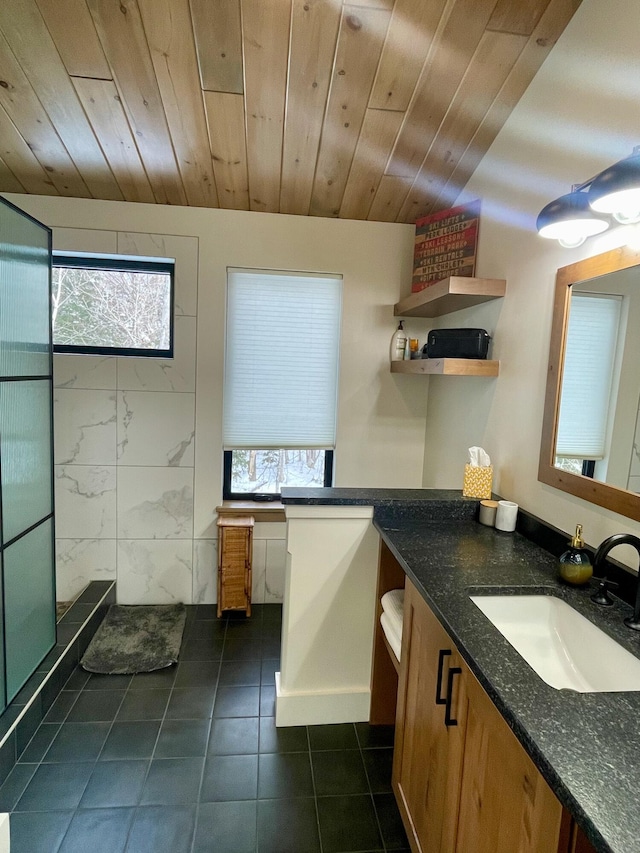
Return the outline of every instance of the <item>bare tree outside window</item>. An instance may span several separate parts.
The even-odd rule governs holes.
[[[555,457],[554,467],[561,469],[570,473],[579,475],[582,474],[583,460],[569,457]]]
[[[316,449],[274,449],[270,450],[232,450],[231,491],[235,493],[251,493],[255,492],[279,494],[283,486],[296,487],[322,487],[325,483],[325,451]]]
[[[78,347],[85,352],[92,349],[147,350],[154,352],[169,352],[171,344],[171,316],[172,300],[170,272],[139,269],[54,265],[52,273],[52,303],[54,346],[58,348]]]

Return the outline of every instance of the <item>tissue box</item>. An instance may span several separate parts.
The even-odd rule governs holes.
[[[493,466],[472,466],[467,463],[464,470],[463,492],[463,496],[484,499],[491,498],[492,488]]]

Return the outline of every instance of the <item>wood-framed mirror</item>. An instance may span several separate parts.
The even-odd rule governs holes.
[[[539,481],[635,520],[640,520],[640,252],[625,246],[558,269],[557,273],[538,477]],[[577,327],[587,328],[574,301],[573,323],[569,322],[573,300],[581,298],[583,305],[596,296],[601,299],[619,302],[617,324],[610,336],[606,355],[603,334],[599,329],[583,331],[584,345],[581,357],[576,342]],[[570,375],[576,376],[582,407],[576,406],[574,423],[579,425],[581,418],[586,423],[598,413],[602,426],[602,447],[584,456],[584,448],[571,451],[572,442],[565,439],[571,420],[567,415],[570,405]],[[607,363],[608,387],[601,399],[608,399],[608,404],[595,408],[589,396],[597,380],[581,380],[579,356],[584,359],[584,366]],[[607,312],[596,310],[594,315],[599,316]]]

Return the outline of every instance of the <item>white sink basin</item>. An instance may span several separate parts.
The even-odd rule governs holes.
[[[622,647],[564,601],[551,595],[507,595],[471,595],[471,599],[543,680],[555,689],[569,689],[580,692],[640,691],[640,660]]]

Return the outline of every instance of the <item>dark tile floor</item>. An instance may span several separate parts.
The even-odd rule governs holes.
[[[91,676],[78,668],[71,676],[0,791],[0,811],[11,811],[11,853],[296,853],[354,853],[358,851],[408,851],[408,847],[390,785],[392,731],[361,723],[276,729],[274,722],[274,671],[279,667],[280,606],[257,605],[250,620],[239,617],[216,619],[213,606],[190,607],[178,666],[153,673],[133,676]]]

